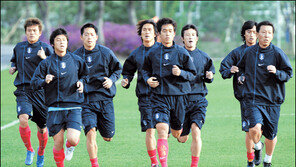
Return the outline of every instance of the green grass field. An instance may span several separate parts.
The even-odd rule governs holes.
[[[234,99],[232,87],[232,80],[223,80],[219,72],[220,61],[215,61],[216,73],[214,82],[208,85],[209,93],[207,97],[209,104],[205,124],[202,130],[202,138],[203,142],[202,151],[199,164],[200,167],[242,167],[246,166],[246,152],[244,139],[245,133],[241,131],[241,123],[239,102]],[[150,160],[147,153],[145,145],[145,133],[140,132],[140,114],[138,110],[137,99],[135,95],[135,82],[134,80],[129,90],[127,90],[118,85],[117,88],[117,94],[114,99],[116,126],[116,132],[112,142],[105,142],[98,133],[97,135],[98,149],[98,159],[101,167],[146,167],[150,166]],[[295,76],[286,84],[286,99],[281,108],[281,116],[279,121],[278,140],[273,157],[272,164],[276,167],[290,167],[295,166]],[[1,130],[1,167],[14,167],[25,166],[24,162],[26,151],[19,134],[18,124],[11,127]],[[8,75],[8,70],[1,71],[1,127],[15,120],[16,120],[16,106],[13,82],[15,76]],[[184,144],[178,143],[176,139],[171,136],[168,140],[169,142],[169,150],[168,165],[171,167],[190,167],[191,159],[190,147],[191,143],[191,138]],[[75,150],[72,161],[65,161],[65,166],[78,167],[83,167],[90,166],[89,157],[86,148],[86,138],[82,132],[79,143]],[[45,154],[45,166],[55,166],[52,150],[53,146],[53,139],[49,138]],[[37,133],[35,124],[30,121],[30,125],[32,132],[32,145],[36,151],[38,145]],[[295,74],[295,60],[292,63]],[[32,166],[36,166],[36,155],[34,161]]]

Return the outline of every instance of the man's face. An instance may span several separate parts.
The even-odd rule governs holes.
[[[26,30],[25,34],[26,34],[27,39],[29,43],[34,43],[38,41],[41,35],[41,31],[39,31],[39,29],[38,25],[33,25],[26,28]]]
[[[152,41],[156,36],[155,31],[154,33],[154,28],[152,24],[146,23],[148,24],[144,24],[141,31],[141,37],[143,41]]]
[[[254,27],[251,29],[249,29],[245,30],[245,34],[244,37],[245,35],[245,40],[247,44],[253,45],[255,44],[257,39],[256,34],[256,26],[252,26]]]
[[[172,24],[165,24],[167,25],[162,25],[161,31],[160,34],[160,38],[163,44],[164,43],[172,43],[174,39],[175,35],[174,28]]]
[[[257,35],[259,42],[260,47],[265,48],[269,46],[273,38],[273,30],[272,26],[267,25],[263,25],[262,27],[261,25],[259,32],[258,31]]]
[[[66,52],[68,44],[68,43],[67,39],[65,35],[59,35],[55,37],[54,42],[54,47],[55,51],[62,52]]]
[[[84,29],[84,31],[81,37],[81,39],[83,42],[84,46],[92,48],[96,45],[96,41],[98,40],[98,36],[95,31],[94,28],[88,28]]]
[[[191,51],[195,49],[196,48],[197,40],[198,42],[197,32],[193,29],[187,29],[189,30],[185,30],[184,33],[183,41],[186,49],[191,50]]]

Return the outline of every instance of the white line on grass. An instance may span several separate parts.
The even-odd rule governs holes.
[[[1,127],[1,131],[5,129],[15,125],[19,123],[19,120],[14,120],[14,121],[5,125]]]

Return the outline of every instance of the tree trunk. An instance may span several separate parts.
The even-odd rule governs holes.
[[[188,8],[187,19],[187,24],[192,24],[193,23],[192,19],[193,13],[191,10],[191,9],[193,5],[194,1],[190,1]]]
[[[8,34],[6,35],[2,42],[3,43],[7,43],[10,39],[17,29],[21,21],[25,18],[26,14],[27,13],[23,13],[19,19],[17,21],[12,27]]]
[[[134,5],[135,1],[128,1],[128,9],[127,7],[129,16],[129,21],[131,25],[136,25],[137,23],[136,11]]]
[[[44,25],[43,32],[43,33],[46,37],[48,40],[50,36],[50,25],[48,17],[49,13],[48,5],[47,1],[37,1],[38,5],[39,5],[39,9],[41,14],[41,18]]]
[[[161,5],[161,1],[155,1],[155,15],[159,18],[161,18],[162,12]]]
[[[231,29],[232,25],[233,25],[235,12],[232,12],[230,18],[229,19],[228,26],[226,30],[225,40],[223,41],[228,42],[230,42],[231,38],[230,37],[231,33]]]
[[[98,24],[97,22],[99,40],[98,40],[100,44],[104,45],[105,44],[105,40],[103,31],[104,17],[103,19],[104,13],[104,8],[105,2],[103,1],[99,1],[99,5],[98,10],[99,14],[98,19]]]
[[[84,18],[85,8],[85,1],[79,1],[79,7],[78,12],[76,16],[76,24],[78,24],[82,22]]]

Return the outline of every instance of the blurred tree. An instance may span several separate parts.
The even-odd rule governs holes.
[[[41,19],[43,22],[44,26],[43,31],[43,33],[48,39],[50,35],[50,29],[49,14],[49,7],[48,7],[49,5],[47,1],[37,1],[41,15]]]
[[[85,6],[85,1],[79,1],[79,5],[78,8],[79,6],[78,11],[76,17],[76,23],[82,23],[83,19],[84,21]]]
[[[137,20],[135,6],[135,1],[128,1],[127,6],[127,8],[129,16],[129,22],[131,25],[135,25],[137,24]]]
[[[99,43],[103,45],[105,44],[105,39],[103,31],[104,17],[103,18],[104,14],[104,10],[105,2],[103,1],[99,1],[98,12],[99,16],[98,17],[97,23],[98,21],[98,29]]]

